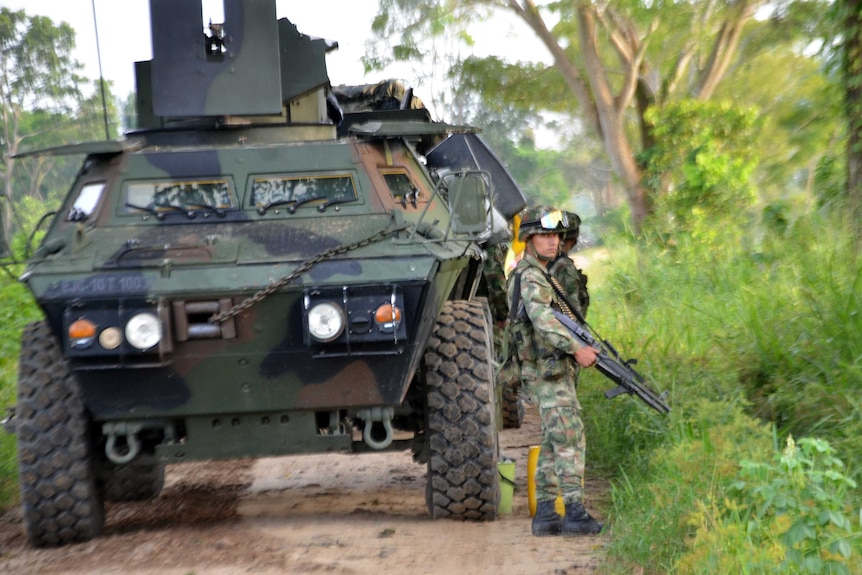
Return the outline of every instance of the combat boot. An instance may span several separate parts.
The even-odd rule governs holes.
[[[560,535],[564,519],[556,512],[554,499],[537,502],[536,512],[532,521],[532,534],[535,536],[545,536]]]
[[[603,529],[603,524],[592,518],[581,503],[567,503],[565,506],[565,517],[561,529],[563,535],[597,534]]]

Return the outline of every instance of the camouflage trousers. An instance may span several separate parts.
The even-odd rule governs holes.
[[[538,409],[541,419],[542,437],[535,475],[536,493],[536,501],[554,500],[560,493],[565,503],[574,503],[581,502],[583,498],[583,484],[586,444],[580,408],[571,406],[562,406],[544,407],[540,405]]]

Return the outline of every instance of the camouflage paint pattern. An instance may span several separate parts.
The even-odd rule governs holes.
[[[483,269],[483,274],[487,291],[487,297],[494,324],[494,342],[498,363],[503,359],[501,355],[504,349],[505,323],[509,312],[506,295],[505,261],[508,249],[508,243],[490,245],[486,250],[486,256]]]
[[[581,502],[583,498],[583,481],[585,465],[586,442],[580,409],[565,406],[538,408],[541,421],[542,436],[535,474],[536,494],[537,501],[555,500],[558,494],[562,496],[565,503],[574,503]]]
[[[530,400],[538,407],[542,428],[542,440],[535,479],[537,500],[555,499],[561,491],[566,502],[578,502],[582,496],[582,480],[584,471],[585,441],[576,389],[579,368],[574,359],[574,353],[581,345],[564,330],[550,311],[554,308],[559,309],[556,294],[551,285],[543,262],[526,253],[509,277],[508,290],[510,305],[522,311],[513,311],[512,332],[520,360],[522,385]]]
[[[513,180],[497,186],[490,175],[506,171],[486,146],[480,162],[463,167],[459,158],[439,151],[444,143],[466,150],[482,144],[474,128],[434,122],[410,89],[398,100],[393,84],[385,106],[352,103],[332,90],[323,56],[338,44],[302,34],[286,19],[276,20],[275,0],[224,0],[224,22],[212,22],[201,35],[201,0],[150,0],[154,60],[136,63],[136,128],[120,141],[68,145],[19,156],[84,154],[83,163],[20,279],[27,284],[45,317],[23,329],[17,405],[8,423],[18,434],[22,494],[23,521],[31,543],[41,546],[89,540],[102,530],[105,500],[130,500],[135,492],[159,493],[167,462],[325,452],[410,451],[428,466],[426,503],[432,516],[486,521],[496,518],[499,496],[489,311],[485,302],[474,297],[481,277],[484,245],[496,241],[507,228],[494,214],[512,217],[526,202]],[[511,213],[496,206],[504,198]]]
[[[522,365],[522,379],[525,384],[544,379],[555,379],[567,369],[558,358],[572,356],[582,345],[572,337],[553,315],[552,306],[559,308],[557,297],[550,284],[543,263],[531,255],[526,253],[509,277],[507,284],[508,300],[515,310],[514,329],[522,334],[517,344],[518,352]],[[520,277],[519,285],[520,289],[516,299],[514,278]],[[523,305],[523,312],[519,311]]]
[[[439,171],[449,171],[455,185],[471,182],[469,170],[448,164],[446,153],[435,160],[434,172],[426,164],[437,145],[469,136],[475,129],[435,123],[418,98],[406,106],[351,109],[331,88],[324,57],[336,44],[299,33],[287,19],[275,20],[275,0],[225,0],[225,20],[201,34],[200,0],[152,0],[154,60],[136,63],[138,128],[121,141],[65,146],[42,154],[87,154],[81,169],[22,277],[38,302],[80,385],[88,413],[96,424],[125,422],[163,431],[167,442],[188,446],[187,456],[234,456],[249,447],[242,437],[258,437],[267,453],[295,453],[350,446],[350,424],[376,408],[399,408],[392,424],[420,436],[425,416],[421,376],[423,353],[445,302],[473,297],[481,270],[483,244],[495,230],[490,211],[478,213],[477,231],[459,229],[461,215],[449,204]],[[314,338],[309,329],[309,309],[320,303],[331,304],[341,328],[332,339]],[[131,318],[153,315],[161,339],[149,349],[136,349],[125,331]],[[473,207],[513,194],[512,210],[523,208],[521,190],[491,190],[483,178]],[[90,323],[93,335],[76,340],[68,329],[80,319]],[[389,305],[401,312],[397,320],[375,314]],[[489,166],[500,162],[487,150]],[[231,440],[220,438],[232,428]]]
[[[172,148],[161,134],[155,147],[91,156],[44,240],[61,246],[58,252],[31,261],[26,281],[61,342],[70,322],[88,316],[100,326],[120,325],[135,311],[151,311],[163,319],[168,335],[160,349],[144,353],[122,344],[117,351],[65,347],[95,422],[230,414],[262,420],[278,414],[312,410],[342,410],[402,403],[439,310],[468,268],[479,261],[477,249],[466,240],[439,241],[449,215],[412,151],[399,140],[356,142],[341,140],[292,143],[288,128],[268,128],[263,145],[214,145]],[[309,341],[303,321],[303,297],[350,301],[346,305],[359,319],[394,295],[404,313],[400,331],[389,336],[378,332],[370,319],[356,326],[350,340],[321,344]],[[182,310],[203,303],[229,308],[295,270],[300,264],[321,251],[356,242],[393,226],[395,211],[398,223],[438,222],[418,233],[407,230],[318,263],[280,290],[221,325],[210,325],[208,312]],[[296,196],[283,181],[297,179],[312,182],[316,177],[339,181],[323,188],[328,197]],[[403,202],[388,184],[403,180],[416,191],[415,201]],[[280,453],[312,449],[309,445],[285,442]],[[286,144],[271,144],[277,131],[284,131]],[[210,335],[193,337],[198,328]]]
[[[570,303],[576,306],[583,317],[586,317],[590,300],[587,285],[587,276],[579,269],[568,255],[562,254],[551,264],[549,272],[554,278],[558,280],[563,287]]]

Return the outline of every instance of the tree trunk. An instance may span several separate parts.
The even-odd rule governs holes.
[[[858,238],[862,239],[862,187],[862,13],[862,0],[844,0],[846,17],[845,26],[846,37],[844,54],[845,82],[846,91],[845,95],[848,129],[847,154],[847,190],[848,210]]]
[[[627,107],[627,102],[619,102],[614,97],[603,66],[596,39],[595,7],[586,3],[578,8],[578,28],[585,67],[593,92],[593,98],[601,128],[601,134],[604,146],[610,162],[621,181],[626,193],[631,213],[631,222],[634,233],[639,233],[644,220],[649,214],[649,204],[646,191],[642,184],[642,173],[636,163],[634,153],[626,134],[624,124],[624,114]]]

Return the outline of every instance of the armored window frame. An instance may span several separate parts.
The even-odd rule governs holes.
[[[330,203],[339,203],[355,201],[359,199],[355,178],[353,174],[347,173],[317,174],[280,174],[254,175],[250,176],[249,191],[249,206],[260,209],[272,205],[308,204],[312,206]],[[275,186],[268,190],[262,189],[265,184]],[[288,190],[292,182],[295,186]]]
[[[409,202],[415,203],[427,203],[428,199],[428,194],[424,193],[421,187],[413,179],[408,171],[403,168],[380,168],[378,170],[386,185],[389,190],[393,200],[397,203],[405,205]]]
[[[230,178],[222,177],[203,177],[199,178],[186,178],[134,180],[127,181],[122,185],[125,199],[124,214],[137,214],[151,210],[168,212],[180,209],[185,211],[196,207],[205,208],[232,209],[238,206],[234,186]],[[171,196],[172,188],[183,188],[176,191],[176,196]],[[163,194],[161,198],[157,198],[157,194]],[[191,195],[197,193],[197,198]]]
[[[104,194],[106,187],[106,181],[100,181],[96,182],[89,182],[82,185],[74,201],[66,218],[67,221],[78,221],[87,219],[95,212]]]

